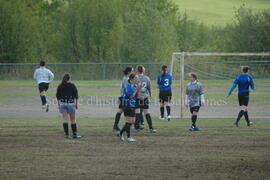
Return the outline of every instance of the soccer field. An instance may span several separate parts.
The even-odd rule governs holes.
[[[112,131],[112,127],[117,106],[110,104],[100,106],[96,104],[88,105],[83,102],[79,107],[78,114],[78,132],[84,138],[77,140],[63,139],[62,120],[53,101],[59,80],[52,83],[48,92],[48,97],[51,107],[50,113],[46,113],[41,110],[37,88],[34,81],[0,81],[0,147],[0,163],[0,179],[128,179],[267,179],[270,175],[270,132],[269,119],[260,117],[269,117],[269,103],[268,99],[270,91],[269,79],[255,79],[258,90],[252,94],[250,115],[255,126],[247,127],[243,119],[240,123],[240,128],[233,127],[234,118],[221,118],[225,117],[235,117],[238,112],[238,107],[235,94],[228,99],[225,98],[227,89],[231,86],[232,80],[202,80],[206,93],[206,99],[213,99],[225,101],[224,105],[217,107],[207,106],[202,108],[199,115],[198,126],[203,130],[198,132],[189,132],[190,118],[181,119],[175,118],[170,122],[158,120],[158,105],[153,104],[151,108],[154,126],[159,131],[155,134],[148,133],[146,124],[144,130],[139,133],[132,130],[132,135],[138,141],[132,144],[121,142]],[[82,100],[93,96],[101,98],[111,97],[117,99],[119,92],[119,81],[77,81],[73,81],[77,86]],[[179,100],[179,84],[175,81],[173,94],[175,100]],[[173,115],[179,114],[179,105],[173,105]],[[158,94],[153,80],[153,99],[157,98]],[[189,117],[188,109],[186,109],[185,117]],[[125,122],[122,116],[121,125]]]
[[[154,119],[154,123],[158,133],[150,134],[146,129],[139,133],[132,131],[133,136],[138,141],[134,143],[125,143],[120,141],[111,130],[113,119],[102,119],[86,118],[78,119],[78,129],[83,138],[78,140],[67,139],[63,138],[61,118],[1,118],[0,141],[1,164],[0,169],[1,179],[125,179],[246,179],[268,179],[270,175],[270,130],[269,121],[265,119],[255,119],[255,126],[249,127],[245,126],[242,120],[240,129],[232,126],[233,119],[198,119],[198,125],[204,130],[197,132],[190,132],[186,130],[189,125],[189,119],[176,119],[171,122],[161,121]]]

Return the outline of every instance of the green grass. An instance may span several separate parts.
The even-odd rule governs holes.
[[[46,119],[36,118],[0,118],[1,123],[0,134],[0,163],[0,179],[82,179],[245,179],[268,179],[270,175],[270,128],[268,120],[256,119],[254,127],[245,127],[243,120],[240,129],[232,126],[233,119],[199,119],[198,124],[203,130],[199,132],[190,132],[186,130],[190,123],[188,119],[181,120],[177,119],[169,123],[154,119],[154,125],[159,133],[151,134],[145,131],[138,133],[131,131],[137,142],[131,144],[120,141],[110,129],[114,119],[78,119],[78,129],[83,138],[79,140],[64,139],[61,124],[61,119],[53,118]]]
[[[111,81],[74,81],[78,88],[80,96],[96,96],[119,97],[119,92],[120,82],[116,80]],[[37,96],[38,92],[36,83],[33,81],[0,81],[0,101],[2,101],[6,98],[26,97]],[[235,92],[230,98],[226,98],[226,94],[230,87],[233,80],[202,80],[203,87],[205,88],[205,96],[207,100],[214,100],[225,101],[229,103],[235,103],[237,98],[237,93]],[[270,79],[254,79],[258,90],[252,94],[251,98],[251,102],[257,104],[269,104],[268,98],[264,98],[270,96]],[[173,96],[175,100],[180,99],[180,87],[178,81],[175,81],[173,88]],[[54,81],[50,86],[50,88],[47,94],[50,96],[55,96],[56,88],[60,81]],[[152,80],[153,98],[158,98],[158,89],[156,88],[155,81]],[[185,84],[189,83],[186,80]]]
[[[255,10],[270,9],[270,1],[266,0],[171,0],[174,2],[179,5],[181,12],[186,11],[188,15],[189,16],[193,19],[195,19],[199,21],[201,21],[209,25],[214,25],[223,26],[227,23],[231,23],[236,10],[237,9],[242,5],[245,4],[246,8],[247,7]]]

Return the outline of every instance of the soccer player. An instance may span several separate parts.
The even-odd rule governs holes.
[[[189,107],[192,115],[191,118],[192,124],[189,130],[192,131],[197,131],[201,130],[196,126],[197,117],[200,107],[204,105],[205,103],[204,92],[202,86],[202,85],[198,80],[198,78],[196,74],[194,73],[189,73],[189,77],[190,81],[187,86],[186,89],[185,104],[187,108]]]
[[[58,103],[59,110],[62,115],[63,119],[63,127],[66,139],[67,138],[69,138],[69,127],[68,119],[70,118],[73,135],[72,138],[77,139],[82,137],[77,135],[77,126],[75,114],[75,109],[78,109],[78,92],[76,86],[72,83],[70,82],[71,78],[70,74],[66,73],[63,77],[61,84],[58,85],[56,96]]]
[[[126,86],[128,83],[129,76],[133,70],[133,68],[131,67],[126,67],[124,71],[123,70],[124,76],[121,83],[120,93],[119,102],[119,106],[118,111],[115,116],[115,120],[113,128],[114,131],[120,131],[120,129],[118,125],[121,117],[121,115],[123,112],[123,101],[122,101],[124,94],[124,90]]]
[[[145,115],[148,124],[149,130],[150,132],[154,133],[157,131],[153,128],[152,121],[152,120],[149,109],[149,97],[151,97],[151,84],[150,79],[149,77],[145,75],[145,70],[144,66],[141,65],[137,67],[138,75],[138,85],[142,86],[141,87],[141,89],[138,94],[137,99],[137,106],[135,111],[136,115],[135,128],[137,130],[141,130],[140,124],[143,118],[143,115],[141,111],[142,110]]]
[[[168,73],[167,72],[167,66],[165,65],[164,64],[161,68],[162,73],[158,75],[157,79],[157,83],[159,90],[160,108],[160,119],[163,120],[164,120],[164,108],[166,105],[167,115],[167,119],[169,122],[171,118],[170,111],[171,111],[170,104],[171,99],[172,95],[172,76]]]
[[[249,94],[249,86],[254,92],[256,89],[253,79],[249,74],[249,72],[250,68],[248,66],[244,66],[242,69],[243,73],[237,76],[231,88],[228,93],[228,95],[229,97],[237,86],[238,86],[238,97],[239,105],[241,108],[241,109],[236,120],[235,124],[238,128],[239,124],[239,122],[243,115],[244,115],[246,121],[248,126],[252,125],[254,123],[249,120],[248,112]]]
[[[40,96],[42,103],[42,109],[46,109],[46,112],[50,111],[49,110],[49,105],[47,104],[46,95],[46,91],[48,90],[49,86],[49,84],[53,81],[54,77],[54,75],[50,70],[45,67],[45,61],[40,61],[40,67],[35,70],[33,77],[37,82],[39,91],[40,92]]]
[[[138,77],[135,73],[131,73],[129,77],[127,86],[125,87],[123,100],[124,102],[124,114],[126,118],[126,122],[124,126],[118,135],[122,141],[125,141],[123,134],[125,131],[127,135],[127,141],[129,142],[133,142],[136,140],[132,138],[130,134],[130,129],[132,124],[135,123],[135,114],[136,100],[136,96],[139,91],[140,91],[141,87],[140,85],[137,85],[138,81]]]

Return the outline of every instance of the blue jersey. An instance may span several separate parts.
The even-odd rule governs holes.
[[[170,91],[172,88],[172,77],[169,73],[165,73],[162,77],[162,74],[159,74],[157,78],[157,83],[159,86],[159,90],[162,91]]]
[[[234,84],[238,86],[238,94],[241,94],[249,92],[249,87],[252,87],[250,88],[254,90],[256,89],[254,83],[253,79],[250,75],[246,74],[241,74],[237,76],[234,82]]]
[[[252,87],[250,88],[255,89],[255,87],[253,79],[250,75],[245,74],[242,74],[238,75],[234,82],[234,84],[238,85],[238,94],[241,94],[249,92],[249,87]]]
[[[136,97],[130,98],[134,93],[137,89],[138,88],[134,85],[130,83],[129,82],[125,88],[124,95],[124,99],[128,106],[129,107],[135,107],[136,103]]]

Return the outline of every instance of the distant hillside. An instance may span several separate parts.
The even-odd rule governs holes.
[[[256,10],[269,9],[270,9],[270,0],[171,0],[178,4],[181,11],[186,11],[189,16],[193,19],[198,19],[196,20],[202,21],[210,25],[224,25],[230,21],[234,15],[235,10],[241,6],[241,5],[245,4],[245,7],[251,8]]]

